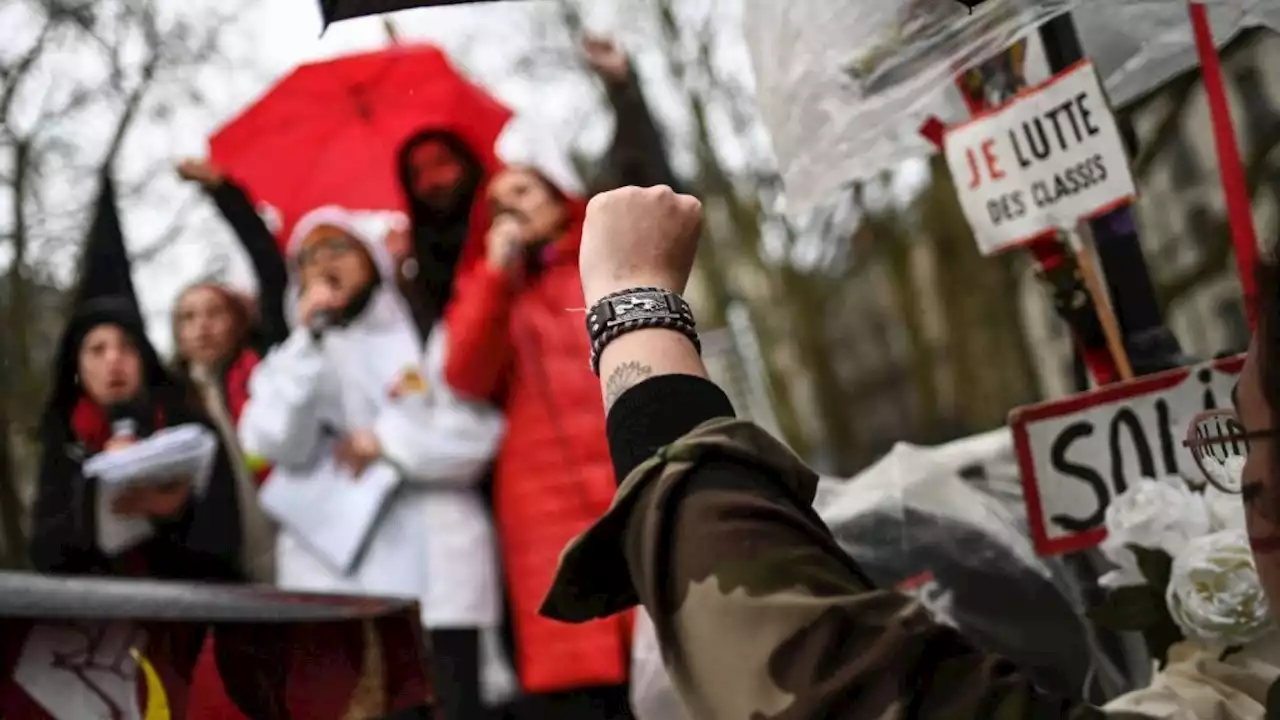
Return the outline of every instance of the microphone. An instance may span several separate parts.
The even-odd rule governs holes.
[[[310,318],[307,322],[307,327],[315,341],[319,341],[326,330],[338,323],[339,316],[337,311],[329,309],[319,309],[312,313]],[[324,283],[332,290],[336,292],[339,288],[339,282],[337,278],[331,275],[326,275],[319,280]]]
[[[126,402],[109,405],[106,409],[110,427],[112,440],[137,440],[143,433],[143,428],[133,403]]]
[[[327,310],[320,310],[313,313],[307,326],[313,338],[318,341],[323,336],[324,332],[335,324],[337,317],[334,312]]]
[[[111,422],[111,427],[112,439],[135,439],[138,435],[139,429],[138,424],[133,418],[119,418]]]

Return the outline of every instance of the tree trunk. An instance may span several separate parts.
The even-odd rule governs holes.
[[[7,371],[0,378],[0,530],[3,534],[4,555],[0,560],[6,568],[22,567],[25,555],[22,520],[25,515],[17,488],[19,469],[12,442],[14,428],[11,421],[13,410],[37,407],[36,398],[29,396],[30,364],[28,294],[25,272],[29,235],[25,203],[30,170],[29,147],[20,141],[15,148],[12,190],[14,221],[12,242],[13,256],[7,278],[9,296],[4,306],[5,327],[0,333],[0,360]]]

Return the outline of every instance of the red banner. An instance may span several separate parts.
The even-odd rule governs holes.
[[[0,572],[0,716],[8,720],[72,720],[91,717],[124,720],[238,719],[271,720],[337,720],[348,717],[430,717],[430,690],[417,605],[409,602],[297,595],[247,588],[222,588],[99,580],[60,579]]]

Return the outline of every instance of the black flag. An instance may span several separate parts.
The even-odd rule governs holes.
[[[365,16],[387,13],[413,8],[463,4],[470,4],[478,2],[490,2],[495,0],[319,0],[325,27],[334,22]]]

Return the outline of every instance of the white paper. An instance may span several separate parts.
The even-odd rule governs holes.
[[[97,540],[100,550],[114,556],[154,535],[154,528],[149,518],[117,515],[111,509],[116,499],[129,488],[185,478],[192,482],[192,496],[198,498],[203,496],[215,461],[218,441],[214,431],[200,424],[186,424],[164,429],[126,448],[96,454],[83,464],[83,475],[98,482],[96,510]]]
[[[329,447],[323,454],[319,465],[298,473],[277,465],[258,496],[264,511],[290,532],[323,562],[342,575],[349,575],[358,563],[366,542],[380,520],[384,507],[401,482],[400,474],[386,462],[375,463],[357,477],[336,462]]]
[[[206,475],[217,448],[217,438],[212,430],[200,424],[186,424],[161,430],[129,447],[109,452],[101,452],[88,459],[83,466],[83,475],[95,477],[105,485],[127,486],[166,482],[179,477],[201,478]]]

